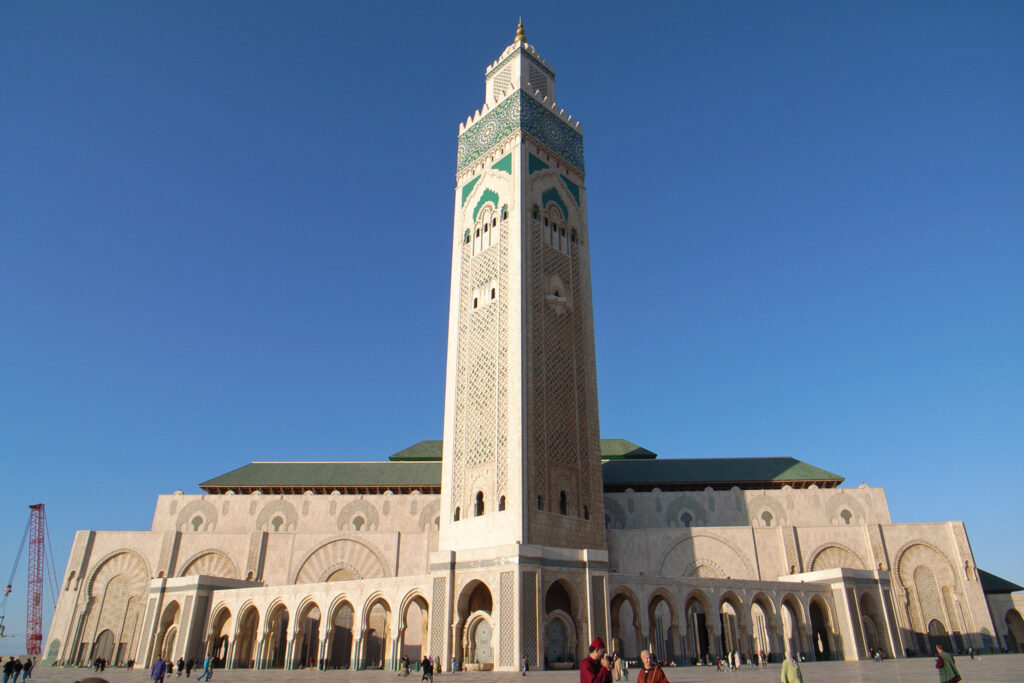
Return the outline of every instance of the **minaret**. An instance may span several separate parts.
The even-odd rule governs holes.
[[[605,635],[604,580],[606,565],[597,393],[582,133],[580,124],[555,104],[555,72],[528,42],[520,22],[514,41],[486,71],[484,106],[460,126],[457,158],[445,406],[439,554],[431,560],[432,572],[445,571],[450,611],[450,646],[457,650],[476,641],[469,634],[467,596],[459,592],[470,576],[486,585],[493,601],[494,663],[498,669],[514,669],[525,654],[536,667],[543,653],[544,598],[552,581],[560,582],[576,609],[573,659],[584,653],[591,634]]]

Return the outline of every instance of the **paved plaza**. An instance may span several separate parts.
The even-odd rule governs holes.
[[[802,667],[806,683],[861,682],[935,683],[939,679],[930,657],[881,662],[851,662],[805,663]],[[213,680],[219,683],[331,683],[346,681],[358,683],[379,683],[392,682],[399,677],[394,672],[366,671],[352,672],[344,670],[323,672],[298,670],[293,671],[271,670],[216,670]],[[957,663],[966,683],[1000,683],[1024,681],[1024,654],[985,656],[972,661],[967,657],[957,657]],[[738,683],[777,683],[780,675],[780,666],[776,664],[760,670],[743,669],[736,672],[719,672],[701,667],[665,668],[669,683],[692,683],[730,681]],[[485,672],[446,674],[435,677],[436,683],[511,683],[522,678],[517,674]],[[89,669],[61,669],[43,667],[30,679],[35,683],[68,683],[96,675]],[[573,683],[579,679],[576,671],[531,672],[527,677],[531,683]],[[146,671],[127,672],[122,669],[107,669],[102,678],[112,683],[147,683]],[[186,679],[171,676],[164,683],[184,683]],[[408,680],[418,683],[420,677],[414,673]]]

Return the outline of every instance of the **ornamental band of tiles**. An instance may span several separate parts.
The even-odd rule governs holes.
[[[873,648],[898,657],[942,642],[957,648],[1015,647],[1024,640],[1023,603],[1006,590],[987,596],[962,523],[893,524],[882,488],[838,488],[843,478],[794,459],[667,460],[624,440],[600,440],[582,127],[555,103],[555,72],[526,41],[520,25],[515,40],[485,72],[485,104],[459,128],[452,240],[451,295],[442,442],[420,442],[383,463],[251,463],[201,484],[205,495],[159,495],[151,531],[77,532],[44,652],[44,664],[84,665],[101,656],[117,666],[130,658],[147,667],[158,656],[201,660],[208,654],[229,668],[397,668],[400,657],[438,656],[446,670],[453,656],[465,669],[515,670],[524,656],[532,668],[572,668],[597,634],[628,659],[645,647],[684,666],[705,655],[764,652],[777,662],[787,649],[815,659],[864,659]]]

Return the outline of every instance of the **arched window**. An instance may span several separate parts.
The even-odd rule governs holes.
[[[544,509],[543,502],[543,496],[539,495],[537,497],[537,506],[538,510],[542,510]]]
[[[464,235],[464,244],[469,244],[471,237],[470,232],[471,231],[467,230]]]
[[[585,520],[589,520],[590,519],[589,514],[589,509],[587,506],[583,506],[583,515]]]
[[[843,509],[840,514],[840,516],[844,521],[846,525],[850,525],[853,517],[852,513],[847,509]]]
[[[460,507],[456,507],[454,513],[454,521],[459,521],[461,512]]]
[[[539,212],[537,208],[535,207],[532,214],[534,220],[537,220],[539,217]]]
[[[766,527],[770,527],[773,521],[773,517],[770,511],[766,510],[762,513],[761,517]]]
[[[474,297],[473,302],[473,307],[475,310],[478,306],[478,298],[476,297]]]
[[[475,232],[475,236],[478,237],[480,236],[480,230],[478,227]]]
[[[543,221],[544,225],[547,226],[549,225],[549,222],[547,217],[545,217]]]
[[[497,222],[497,218],[495,217],[493,218],[492,219],[492,226],[496,226]]]
[[[275,516],[271,522],[272,527],[275,532],[279,531],[284,522],[283,518],[279,516]]]
[[[567,495],[564,490],[560,492],[559,501],[559,511],[561,515],[568,515],[568,508]]]
[[[365,522],[364,518],[360,516],[356,516],[352,522],[354,529],[357,531],[361,530]]]
[[[498,504],[498,511],[504,511],[505,509],[505,496],[501,496],[499,499]]]
[[[491,288],[490,293],[490,297],[492,300],[495,299],[496,294],[496,290],[495,288]]]
[[[489,227],[486,223],[483,228],[483,232],[486,233],[488,232],[489,228]]]
[[[194,531],[199,531],[200,526],[202,526],[203,522],[203,518],[198,515],[191,520],[191,525]]]
[[[680,520],[681,526],[686,527],[691,527],[693,520],[693,516],[689,512],[685,512],[681,515]]]
[[[508,216],[508,212],[507,208],[503,208],[501,216],[502,220],[507,220]]]
[[[481,516],[484,512],[484,495],[482,491],[478,491],[476,495],[475,501],[474,516]]]

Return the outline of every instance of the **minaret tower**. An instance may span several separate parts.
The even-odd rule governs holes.
[[[607,635],[604,604],[607,561],[603,521],[603,503],[583,144],[580,124],[555,104],[555,72],[526,40],[521,22],[514,40],[486,70],[485,104],[459,128],[446,383],[439,553],[431,559],[435,606],[447,591],[448,615],[432,614],[431,648],[435,650],[435,626],[448,622],[447,656],[484,663],[488,657],[497,669],[515,669],[524,655],[535,668],[551,645],[545,633],[545,602],[550,590],[572,622],[563,624],[568,657],[578,660],[593,635]],[[488,651],[482,630],[494,630]]]

